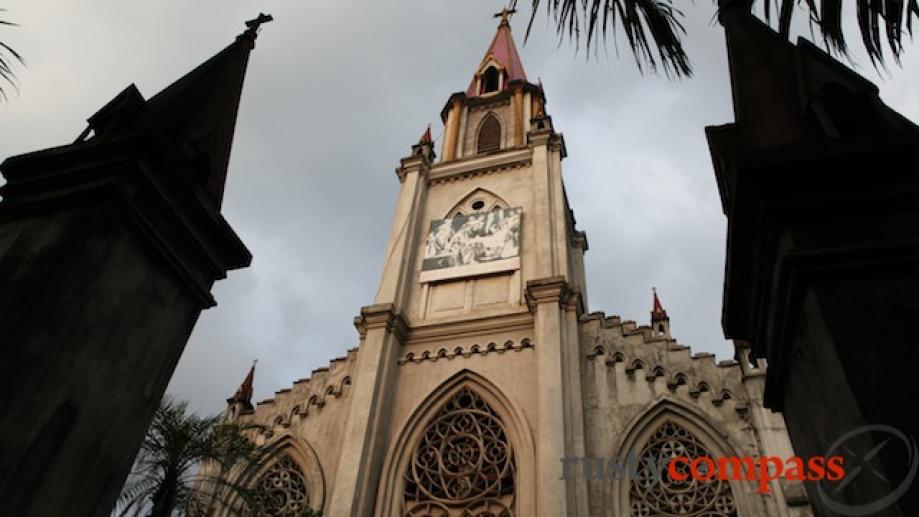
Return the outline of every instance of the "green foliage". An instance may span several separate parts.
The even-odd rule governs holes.
[[[245,485],[251,474],[261,471],[275,456],[256,446],[246,436],[247,427],[222,422],[218,416],[202,417],[188,412],[186,403],[165,399],[156,413],[146,435],[132,473],[122,491],[114,516],[133,516],[166,517],[177,515],[192,517],[212,515],[217,508],[229,509],[231,515],[260,515],[260,503],[267,499]],[[317,517],[319,513],[305,513],[303,517]],[[242,511],[248,508],[251,513]]]
[[[660,68],[669,76],[691,76],[692,70],[682,42],[686,32],[681,22],[684,13],[675,7],[673,0],[544,0],[532,0],[532,12],[527,30],[528,37],[540,5],[545,5],[547,15],[554,20],[556,31],[561,39],[566,37],[579,45],[582,38],[586,38],[587,49],[596,48],[600,35],[605,45],[608,30],[614,36],[618,28],[622,30],[640,69],[649,68],[654,72]],[[863,44],[874,65],[884,64],[886,47],[898,63],[903,50],[904,33],[912,37],[913,18],[919,18],[919,0],[879,1],[859,0],[855,5],[857,23]],[[828,48],[846,56],[849,50],[844,36],[842,9],[846,0],[759,0],[763,16],[767,22],[777,21],[779,30],[785,37],[789,36],[792,19],[797,9],[807,16],[812,30],[816,28]],[[723,4],[732,0],[715,0],[715,4]],[[511,8],[515,6],[517,0],[511,0]]]
[[[18,91],[18,85],[12,68],[14,60],[24,65],[24,60],[17,51],[7,44],[0,40],[0,99],[8,100],[6,92],[4,88],[4,83],[8,84]],[[17,27],[18,25],[12,22],[0,18],[0,28]],[[7,9],[0,9],[0,12],[5,12]]]

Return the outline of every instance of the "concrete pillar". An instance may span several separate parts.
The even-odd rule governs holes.
[[[562,476],[563,459],[568,455],[575,453],[571,431],[566,429],[566,409],[571,403],[564,398],[572,393],[566,381],[569,377],[567,353],[571,345],[566,328],[566,308],[570,293],[563,277],[554,277],[527,282],[527,301],[535,317],[535,349],[537,356],[537,389],[538,411],[536,426],[537,516],[579,515],[572,510],[580,503],[570,498],[568,483]]]
[[[417,251],[416,241],[419,233],[426,229],[421,227],[423,216],[424,199],[427,191],[427,173],[432,163],[431,144],[419,144],[414,147],[413,155],[402,160],[401,167],[396,170],[401,185],[396,207],[379,289],[374,304],[392,303],[400,312],[406,290],[405,287],[414,268]]]
[[[550,169],[552,156],[550,148],[552,137],[551,126],[547,123],[544,127],[530,131],[528,135],[529,144],[532,148],[533,200],[533,206],[531,210],[531,221],[527,228],[532,228],[534,236],[535,251],[532,255],[536,258],[534,277],[539,278],[546,278],[563,273],[558,270],[553,228],[556,219],[553,210],[552,182],[553,178]]]
[[[406,329],[404,321],[394,312],[391,304],[382,304],[362,308],[360,317],[355,318],[355,325],[361,334],[360,350],[353,377],[351,409],[343,432],[342,449],[328,508],[329,517],[372,516],[382,463],[389,438],[390,419],[397,357]]]

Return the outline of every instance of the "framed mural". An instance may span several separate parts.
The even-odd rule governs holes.
[[[498,209],[491,212],[457,216],[432,221],[426,243],[420,281],[424,283],[452,278],[519,269],[520,228],[522,208],[517,208]]]

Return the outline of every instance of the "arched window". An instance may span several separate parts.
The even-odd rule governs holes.
[[[254,499],[257,510],[248,514],[253,515],[279,517],[300,517],[308,507],[309,499],[306,480],[300,467],[289,455],[283,455],[259,478],[254,487]]]
[[[690,474],[684,482],[671,479],[666,469],[667,461],[680,456],[691,458],[712,457],[711,453],[690,431],[673,421],[667,419],[652,433],[638,455],[639,465],[636,478],[630,480],[629,493],[631,517],[645,517],[655,515],[678,515],[688,517],[714,516],[725,517],[734,517],[738,515],[735,499],[728,481],[721,481],[714,475],[710,481],[695,480]],[[678,463],[678,470],[689,470],[687,466]],[[662,464],[663,468],[658,476],[656,470]]]
[[[499,87],[499,72],[495,67],[491,66],[486,69],[481,78],[481,93],[488,93],[497,91]]]
[[[446,217],[454,217],[465,214],[484,213],[496,211],[510,207],[506,201],[488,190],[478,188],[465,196],[447,213]]]
[[[497,118],[492,114],[488,114],[480,125],[477,143],[477,153],[481,154],[498,150],[501,148],[501,125]]]
[[[427,425],[419,443],[413,452],[404,475],[403,516],[410,517],[434,515],[440,517],[479,516],[514,517],[516,497],[516,463],[503,423],[497,414],[479,395],[467,388],[462,388],[450,399]]]

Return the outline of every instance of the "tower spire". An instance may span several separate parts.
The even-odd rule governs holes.
[[[509,19],[517,10],[506,8],[493,16],[500,19],[496,33],[479,66],[466,94],[470,97],[496,90],[506,90],[510,82],[520,80],[526,81],[526,76],[523,66],[512,37]],[[483,84],[483,77],[489,69],[495,70],[500,75],[500,79],[495,79],[494,89]],[[490,81],[487,77],[485,82]]]
[[[144,99],[133,84],[87,120],[90,124],[77,141],[84,141],[91,132],[95,137],[112,138],[142,130],[153,134],[165,144],[166,152],[188,164],[195,174],[194,181],[202,183],[207,193],[219,206],[222,200],[239,104],[250,51],[254,48],[260,25],[273,20],[270,15],[261,14],[256,18],[246,22],[247,28],[229,45],[208,60],[149,99]]]
[[[651,318],[652,336],[657,337],[665,337],[669,339],[671,338],[670,331],[670,321],[666,311],[663,307],[658,295],[655,287],[652,287],[653,299],[653,304],[651,314]]]

